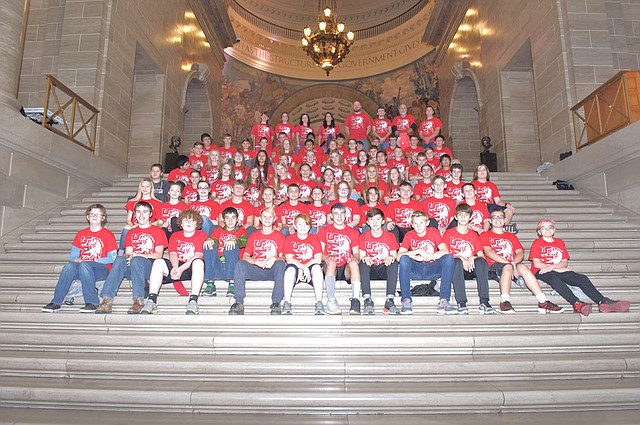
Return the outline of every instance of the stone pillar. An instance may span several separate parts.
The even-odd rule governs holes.
[[[18,109],[20,105],[17,100],[17,95],[20,65],[24,40],[22,36],[23,32],[23,21],[25,14],[25,10],[28,0],[3,0],[0,4],[0,34],[3,34],[0,38],[0,104],[7,106],[13,109]]]

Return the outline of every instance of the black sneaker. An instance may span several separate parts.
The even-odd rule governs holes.
[[[351,298],[351,306],[349,311],[349,315],[360,315],[361,313],[360,303],[359,299],[355,298]]]
[[[364,305],[363,314],[368,315],[375,315],[374,304],[373,300],[370,298],[365,298],[364,303]]]
[[[231,315],[244,315],[244,305],[236,302],[237,303],[232,304],[231,306],[228,314]]]
[[[270,314],[273,315],[281,315],[282,313],[281,307],[279,303],[272,303],[270,306]]]
[[[42,307],[41,311],[47,313],[56,313],[60,311],[61,307],[59,304],[51,303],[50,303]]]
[[[393,299],[389,298],[386,299],[384,307],[383,312],[386,315],[399,315],[400,313],[399,309],[395,306],[394,301]]]
[[[98,306],[94,304],[87,303],[84,307],[80,308],[79,311],[81,313],[93,313],[95,314],[96,309],[97,311]]]

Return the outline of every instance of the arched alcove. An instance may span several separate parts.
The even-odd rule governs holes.
[[[200,140],[200,135],[205,132],[211,133],[213,126],[213,120],[211,108],[211,104],[205,82],[194,73],[188,81],[184,95],[183,111],[184,115],[183,133],[182,142],[183,144],[182,151],[186,152],[196,141]],[[216,141],[216,135],[212,135]]]
[[[480,132],[479,113],[481,108],[475,81],[468,75],[464,75],[457,79],[454,87],[449,114],[449,123],[450,135],[452,142],[452,148],[456,158],[460,159],[465,170],[472,170],[479,162],[479,155],[482,150],[480,142]]]

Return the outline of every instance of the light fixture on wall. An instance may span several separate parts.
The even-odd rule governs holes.
[[[312,60],[326,72],[327,76],[334,67],[341,62],[348,53],[354,39],[354,33],[351,31],[346,31],[344,23],[338,21],[335,4],[335,0],[319,0],[318,28],[313,34],[310,26],[304,27],[302,41],[303,49]]]

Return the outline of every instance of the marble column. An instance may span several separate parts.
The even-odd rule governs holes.
[[[13,109],[17,109],[21,106],[17,100],[17,94],[19,79],[19,73],[23,47],[24,43],[23,38],[23,23],[26,6],[29,0],[2,0],[0,3],[0,34],[3,34],[0,38],[0,104],[7,106]]]

